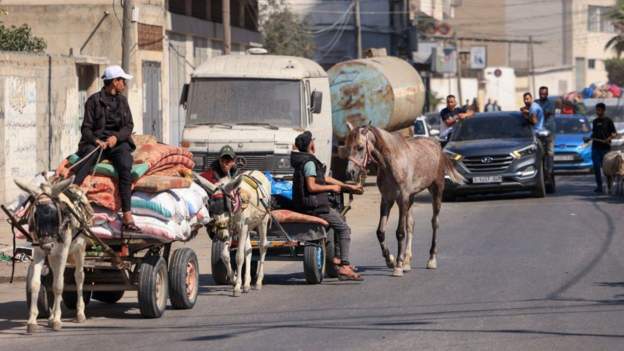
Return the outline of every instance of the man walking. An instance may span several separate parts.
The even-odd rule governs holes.
[[[602,164],[604,157],[610,150],[611,141],[617,134],[613,121],[609,118],[605,116],[606,107],[604,103],[598,103],[595,108],[597,116],[597,118],[592,121],[592,132],[591,136],[592,142],[592,160],[597,188],[593,191],[596,193],[602,193]]]
[[[544,119],[543,128],[547,129],[551,134],[545,139],[545,145],[546,162],[547,174],[551,174],[554,164],[554,140],[556,131],[555,116],[555,105],[548,97],[548,88],[544,86],[539,88],[539,98],[537,102],[543,110]]]
[[[76,170],[74,183],[80,185],[95,166],[98,160],[110,160],[118,173],[118,184],[123,216],[122,231],[141,232],[140,228],[135,225],[131,210],[131,189],[132,177],[131,173],[133,162],[132,152],[136,149],[131,137],[133,129],[133,118],[126,97],[122,95],[126,87],[126,81],[134,78],[118,66],[110,66],[106,68],[103,76],[104,86],[102,90],[90,96],[85,103],[85,112],[81,130],[81,138],[77,154],[81,159],[85,158]]]

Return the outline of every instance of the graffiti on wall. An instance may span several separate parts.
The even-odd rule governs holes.
[[[5,179],[31,179],[37,172],[37,132],[36,127],[37,123],[36,112],[36,83],[34,79],[28,79],[17,77],[8,77],[4,80],[5,84],[4,88],[5,94],[4,109],[5,113],[4,128],[5,141],[3,150],[5,159]],[[18,192],[16,187],[7,182],[6,200],[16,196]]]

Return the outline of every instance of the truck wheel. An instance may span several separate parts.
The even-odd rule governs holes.
[[[176,309],[191,309],[195,305],[198,295],[199,275],[198,260],[194,251],[188,247],[175,250],[170,260],[169,275],[169,290],[171,305]]]
[[[537,198],[544,198],[546,194],[545,184],[544,177],[544,172],[543,165],[540,165],[538,170],[537,179],[537,183],[535,188],[533,192],[533,196]]]
[[[138,268],[138,300],[141,315],[146,318],[157,318],[161,317],[165,310],[168,296],[168,282],[167,265],[164,259],[159,256],[148,256],[143,259]]]
[[[329,278],[338,278],[338,272],[336,267],[333,262],[333,258],[335,257],[337,252],[336,247],[336,241],[335,234],[333,228],[330,228],[327,232],[326,252],[325,265],[325,275]]]
[[[41,281],[38,298],[37,299],[37,306],[39,313],[38,317],[43,318],[48,318],[50,315],[50,309],[53,305],[54,297],[52,290],[52,286],[53,276],[52,272],[48,268],[48,273],[45,275],[41,274]],[[26,297],[27,309],[30,310],[31,298],[31,293],[29,285],[32,275],[32,266],[30,264],[27,272],[26,287]]]
[[[229,277],[227,275],[227,270],[225,264],[221,259],[221,253],[225,244],[225,243],[219,240],[213,240],[211,248],[211,270],[213,279],[217,285],[227,285],[231,284]]]
[[[325,271],[325,247],[322,241],[314,245],[306,245],[304,248],[304,275],[307,283],[312,284],[319,284],[322,282]]]
[[[113,304],[119,301],[123,296],[125,292],[126,291],[120,290],[118,291],[96,291],[92,293],[92,298],[101,302],[109,304]]]
[[[63,291],[62,295],[63,303],[68,309],[72,310],[76,310],[77,302],[77,294],[75,290],[70,291]],[[64,282],[65,285],[70,284],[75,285],[74,272],[74,268],[66,268],[64,275],[65,279]],[[86,307],[89,303],[92,297],[91,291],[87,291],[83,289],[83,301]]]

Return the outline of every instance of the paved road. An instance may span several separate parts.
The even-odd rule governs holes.
[[[480,198],[445,205],[442,212],[439,265],[436,271],[424,269],[430,237],[429,224],[431,209],[424,194],[415,208],[415,270],[401,278],[391,277],[381,258],[374,233],[377,217],[378,194],[372,190],[358,200],[349,219],[354,229],[354,260],[366,277],[365,283],[345,283],[331,280],[317,287],[304,284],[300,262],[272,262],[268,263],[265,289],[232,299],[228,289],[213,285],[210,273],[202,274],[201,296],[195,309],[188,311],[169,310],[162,319],[145,321],[139,317],[134,293],[113,306],[92,302],[87,309],[89,320],[81,325],[66,322],[64,331],[56,333],[45,330],[36,336],[24,336],[23,282],[16,286],[0,284],[0,350],[62,349],[67,350],[207,350],[413,350],[417,349],[462,350],[593,350],[620,349],[624,343],[624,243],[621,229],[623,224],[621,200],[593,196],[590,176],[560,177],[560,193],[545,199],[529,199],[513,197]],[[193,243],[197,250],[207,252],[209,242],[202,240]],[[210,270],[204,253],[202,260],[204,271]],[[396,212],[390,224],[396,226]]]

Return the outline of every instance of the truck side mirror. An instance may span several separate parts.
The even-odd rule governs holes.
[[[322,92],[316,90],[312,92],[311,97],[311,109],[313,113],[317,114],[321,112],[322,106]]]
[[[182,90],[179,102],[179,105],[181,105],[185,107],[186,109],[186,105],[188,97],[189,88],[189,84],[187,83],[188,84],[184,84]]]

